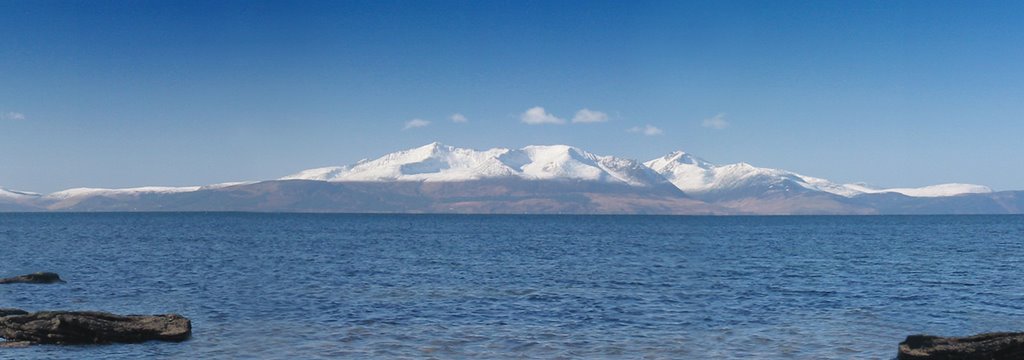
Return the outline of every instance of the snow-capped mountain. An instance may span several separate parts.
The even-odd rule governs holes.
[[[520,149],[501,148],[474,150],[433,143],[416,148],[391,153],[373,160],[364,160],[352,165],[310,169],[276,180],[179,187],[150,186],[118,189],[74,188],[45,195],[0,189],[0,211],[267,211],[427,213],[664,214],[979,214],[1024,213],[1024,191],[993,192],[985,186],[965,184],[946,184],[917,188],[876,188],[861,184],[843,184],[779,169],[763,168],[744,163],[717,165],[680,151],[644,163],[612,156],[601,156],[567,145],[526,146]]]
[[[864,194],[897,193],[913,197],[938,197],[993,192],[988,187],[968,184],[945,184],[916,188],[904,188],[880,189],[860,184],[838,184],[824,179],[807,176],[785,170],[756,167],[746,163],[741,163],[719,166],[681,151],[676,151],[660,158],[648,161],[645,165],[656,171],[681,190],[698,198],[717,199],[751,195],[770,191],[785,192],[795,192],[814,191],[828,193],[848,198]]]
[[[421,147],[389,154],[374,160],[365,160],[351,166],[328,167],[307,170],[285,177],[280,180],[312,180],[342,182],[420,181],[429,182],[452,182],[504,178],[516,178],[530,180],[567,180],[615,183],[644,187],[665,184],[666,180],[661,176],[637,161],[618,158],[611,156],[599,156],[574,147],[562,145],[528,146],[521,149],[496,148],[480,151],[432,143]]]
[[[646,162],[645,165],[656,171],[681,190],[696,197],[712,200],[718,200],[741,197],[758,196],[768,192],[784,192],[795,193],[811,191],[822,192],[844,196],[854,196],[854,192],[823,179],[808,177],[784,170],[756,167],[746,163],[741,163],[719,166],[681,151],[676,151],[665,156]]]

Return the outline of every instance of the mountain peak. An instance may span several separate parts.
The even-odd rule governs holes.
[[[664,158],[674,160],[678,159],[684,156],[686,156],[689,154],[685,151],[681,150],[675,150],[665,156],[664,157]]]
[[[414,149],[419,150],[436,150],[444,148],[451,148],[451,146],[448,146],[440,142],[435,141]]]
[[[449,146],[435,142],[420,147],[387,154],[377,159],[361,162],[348,167],[331,167],[308,170],[283,178],[334,181],[428,181],[445,182],[475,180],[487,178],[518,178],[534,180],[565,180],[622,183],[635,186],[647,186],[666,182],[663,178],[635,160],[621,159],[609,156],[599,156],[570,145],[535,145],[517,149],[496,148],[482,151]]]
[[[667,160],[685,164],[690,164],[695,165],[706,168],[709,167],[713,167],[714,165],[700,158],[681,150],[676,150],[665,157]]]
[[[590,153],[583,150],[574,146],[561,144],[552,144],[550,145],[531,145],[523,147],[521,150],[526,151],[544,152],[555,153],[568,153],[573,152],[577,153],[581,155]]]
[[[676,150],[662,157],[643,163],[647,166],[660,173],[668,171],[672,171],[680,166],[685,167],[695,167],[704,170],[709,170],[715,168],[715,165],[693,155],[681,150]]]
[[[454,150],[454,147],[445,145],[437,141],[415,148],[406,151],[406,152],[424,156],[424,157],[434,155],[445,152],[450,152]]]

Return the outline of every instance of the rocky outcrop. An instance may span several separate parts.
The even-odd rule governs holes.
[[[988,333],[961,338],[920,335],[908,336],[906,340],[899,344],[898,360],[1011,360],[1024,359],[1024,333]]]
[[[61,279],[58,274],[51,272],[37,272],[30,274],[22,275],[13,277],[0,279],[0,284],[21,283],[49,284],[58,283],[64,283],[65,281]]]
[[[177,342],[187,340],[191,335],[191,323],[189,319],[176,314],[158,315],[131,315],[123,316],[100,312],[39,312],[35,313],[16,314],[0,317],[0,336],[10,342],[21,342],[26,341],[33,344],[92,344],[115,343],[134,343],[155,340]]]

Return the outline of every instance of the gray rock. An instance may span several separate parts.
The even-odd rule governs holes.
[[[942,337],[923,335],[912,335],[907,337],[905,341],[899,344],[898,360],[1011,360],[1024,359],[1024,333],[987,333],[966,337]]]
[[[21,283],[51,284],[56,283],[64,283],[65,281],[61,279],[58,274],[51,272],[37,272],[30,274],[22,275],[13,277],[0,279],[0,284]]]
[[[191,323],[189,319],[177,314],[156,315],[131,315],[123,316],[100,312],[38,312],[29,314],[0,317],[0,336],[8,341],[27,341],[34,344],[93,344],[116,343],[134,343],[155,340],[177,342],[187,340],[191,335]]]
[[[4,341],[0,342],[0,348],[20,348],[27,347],[31,345],[31,343],[26,341]]]

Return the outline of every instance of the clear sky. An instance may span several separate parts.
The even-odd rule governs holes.
[[[596,153],[648,160],[680,148],[715,163],[747,162],[845,182],[863,182],[888,187],[953,182],[980,183],[999,190],[1024,189],[1024,2],[948,1],[774,1],[638,2],[626,1],[270,2],[248,1],[0,1],[0,187],[44,193],[72,187],[176,186],[277,178],[306,168],[347,164],[435,141],[475,149],[565,143]],[[451,121],[456,112],[466,121]]]

